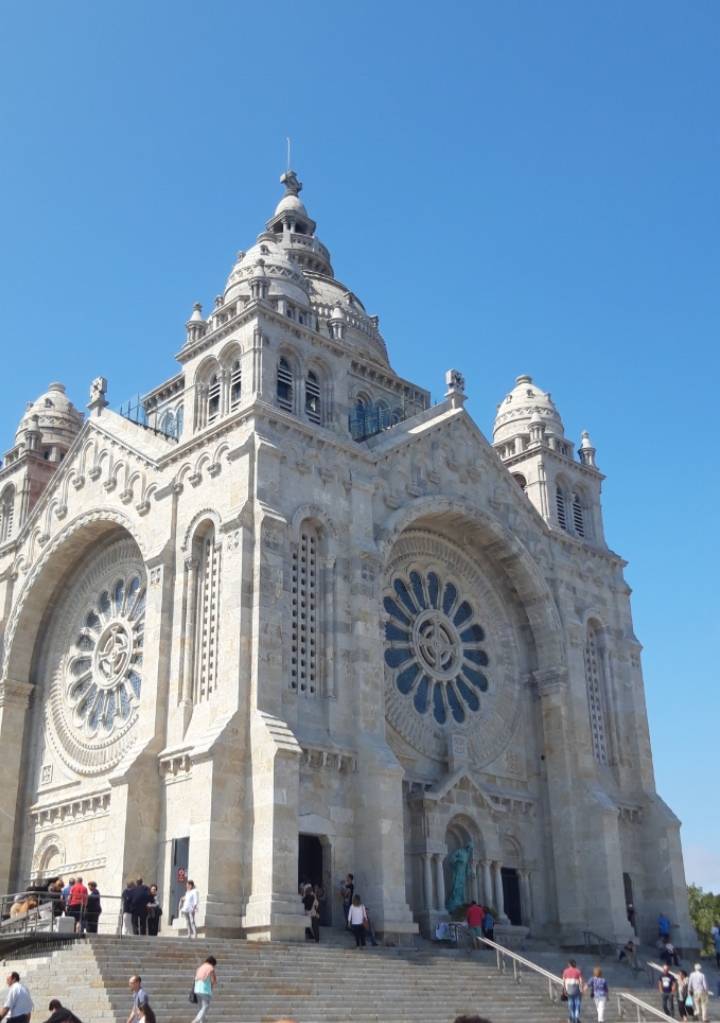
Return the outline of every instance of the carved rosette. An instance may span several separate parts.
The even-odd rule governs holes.
[[[118,763],[131,741],[131,731],[137,721],[143,676],[143,644],[146,592],[146,571],[138,549],[132,540],[119,540],[88,560],[86,565],[59,595],[43,651],[43,676],[51,680],[46,708],[50,738],[60,757],[69,767],[82,774],[96,774],[111,768]]]
[[[395,546],[387,571],[384,597],[385,623],[386,717],[394,730],[417,751],[436,760],[446,759],[450,734],[466,735],[470,761],[479,768],[495,760],[509,742],[515,726],[519,694],[518,658],[514,632],[500,599],[481,567],[448,541],[431,533],[412,531],[404,534]]]

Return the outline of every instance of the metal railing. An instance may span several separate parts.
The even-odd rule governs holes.
[[[594,932],[585,930],[583,934],[584,944],[587,951],[595,954],[601,959],[613,958],[616,962],[625,964],[635,975],[642,972],[643,968],[639,963],[637,958],[638,944],[634,943],[634,949],[631,955],[627,950],[626,944],[611,940]]]
[[[523,970],[539,975],[547,981],[549,998],[552,1003],[558,1003],[563,989],[562,979],[529,960],[485,937],[477,937],[478,941],[495,950],[498,971],[507,975],[511,963],[513,976],[516,983],[521,983]],[[621,1019],[634,1019],[639,1023],[657,1019],[666,1021],[672,1018],[628,992],[616,992],[618,1016]]]
[[[88,933],[123,935],[123,906],[122,895],[101,895],[101,913],[88,912],[87,907],[79,906],[75,912],[69,912],[60,893],[27,890],[0,895],[0,937],[24,937],[31,934],[46,935],[82,936]]]

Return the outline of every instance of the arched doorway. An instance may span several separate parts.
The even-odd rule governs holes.
[[[477,865],[483,854],[483,844],[481,835],[476,823],[464,814],[452,819],[447,827],[445,840],[447,851],[443,865],[446,898],[445,903],[447,910],[452,914],[459,911],[471,901],[478,901]]]

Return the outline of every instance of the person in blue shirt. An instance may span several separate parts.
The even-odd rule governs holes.
[[[659,937],[662,939],[666,939],[670,937],[671,925],[670,921],[664,913],[660,913],[658,919],[658,925]]]

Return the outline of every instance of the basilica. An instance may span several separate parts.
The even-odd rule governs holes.
[[[443,401],[393,371],[378,319],[336,274],[290,170],[279,203],[254,244],[238,253],[225,285],[207,312],[195,304],[176,355],[177,371],[130,408],[112,409],[104,377],[92,380],[86,414],[75,408],[59,382],[28,404],[0,469],[0,892],[56,875],[93,877],[108,897],[135,875],[159,882],[165,927],[177,926],[177,901],[189,876],[200,891],[200,932],[259,940],[303,939],[305,922],[297,884],[304,879],[325,885],[324,922],[341,922],[338,884],[349,870],[385,941],[410,940],[448,918],[448,905],[476,898],[494,908],[499,926],[573,943],[588,929],[613,940],[655,937],[658,912],[670,916],[677,945],[692,945],[678,820],[655,790],[641,663],[622,559],[605,543],[597,453],[586,431],[576,448],[549,393],[522,374],[498,404],[491,440],[466,412],[464,376],[449,368]],[[459,852],[465,868],[457,893]]]

